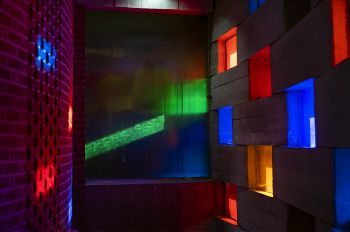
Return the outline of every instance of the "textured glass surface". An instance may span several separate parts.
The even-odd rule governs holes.
[[[223,107],[219,109],[218,110],[218,115],[219,123],[218,121],[219,129],[219,144],[228,145],[232,145],[233,143],[233,137],[232,118],[232,107],[230,106],[226,107]]]
[[[315,123],[314,100],[314,79],[309,79],[309,80],[302,82],[287,89],[287,97],[288,119],[288,147],[297,147],[312,148],[316,147],[316,130]]]
[[[86,172],[88,178],[162,178],[185,177],[208,177],[209,161],[208,157],[207,98],[207,36],[206,17],[200,17],[138,13],[96,12],[88,12],[86,25],[87,41],[86,49],[87,61],[86,120]]]

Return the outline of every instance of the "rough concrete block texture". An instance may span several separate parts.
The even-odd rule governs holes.
[[[300,149],[280,147],[274,148],[273,155],[274,177],[274,193],[275,197],[289,204],[331,224],[335,223],[335,214],[334,197],[335,193],[334,188],[333,151],[330,149],[325,149],[321,148],[317,149]]]
[[[212,32],[211,41],[215,41],[223,34],[233,27],[241,23],[249,14],[248,0],[237,0],[233,1],[231,0],[219,0],[221,1],[216,1],[215,10],[212,16]]]
[[[286,94],[279,94],[271,97],[236,105],[233,110],[233,122],[234,140],[234,144],[239,145],[247,145],[251,144],[258,145],[285,145],[287,142],[288,116],[286,106]]]
[[[217,145],[216,152],[212,154],[211,158],[212,172],[212,178],[237,185],[243,187],[247,187],[247,179],[246,160],[247,148],[244,146],[221,146]]]
[[[332,62],[332,33],[330,16],[329,1],[325,0],[318,4],[316,8],[312,9],[311,12],[296,25],[278,41],[272,45],[271,50],[272,82],[272,89],[274,93],[282,91],[286,88],[309,78],[318,76],[331,68]]]
[[[234,106],[241,103],[249,101],[249,89],[248,66],[248,62],[244,62],[236,67],[228,70],[222,73],[211,78],[211,97],[212,95],[211,109],[217,109],[224,106]]]
[[[261,6],[242,23],[238,28],[238,63],[246,60],[252,55],[263,48],[279,39],[286,30],[284,18],[284,1],[280,0],[268,0]]]
[[[245,229],[249,231],[264,231],[268,232],[277,231],[287,231],[287,205],[281,201],[275,198],[266,196],[253,191],[241,188],[238,188],[237,202],[238,206],[238,224]]]
[[[349,121],[350,117],[350,109],[349,105],[350,99],[350,58],[340,64],[330,71],[323,75],[315,81],[315,102],[316,124],[316,137],[318,146],[333,147],[350,147],[350,125]]]
[[[218,73],[218,43],[216,42],[214,42],[210,44],[210,51],[209,58],[210,78]]]
[[[332,225],[329,224],[319,219],[315,219],[315,231],[318,232],[334,232]]]

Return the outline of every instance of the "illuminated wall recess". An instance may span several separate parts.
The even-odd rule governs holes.
[[[250,13],[252,13],[256,11],[266,0],[249,0],[249,7]]]
[[[249,76],[250,100],[254,100],[256,99],[268,97],[272,95],[271,78],[271,72],[270,51],[270,47],[268,46],[258,52],[252,56],[249,60]]]
[[[174,84],[170,85],[166,100],[164,106],[166,115],[174,116],[179,115],[189,115],[202,114],[207,112],[207,79],[200,79],[186,82],[182,84]]]
[[[225,215],[229,218],[235,220],[236,222],[238,218],[237,215],[237,186],[233,184],[229,183],[226,183],[225,205]]]
[[[331,9],[333,29],[333,61],[334,65],[336,65],[349,57],[350,53],[350,38],[349,34],[350,34],[349,12],[350,2],[347,0],[331,0]]]
[[[316,130],[315,121],[314,98],[314,79],[310,79],[305,81],[286,89],[287,93],[287,99],[288,121],[288,146],[291,147],[316,148]]]
[[[46,167],[42,167],[37,169],[36,172],[36,197],[41,197],[39,196],[49,192],[49,190],[53,188],[55,183],[55,168],[53,165],[49,165]]]
[[[232,118],[232,106],[228,106],[226,107],[225,107],[218,109],[218,128],[219,140],[219,144],[226,145],[233,145],[233,137]]]
[[[48,42],[45,39],[38,36],[37,41],[37,49],[36,66],[38,70],[42,69],[49,72],[51,70],[55,70],[56,68],[56,55],[57,57],[56,49]]]
[[[72,106],[69,106],[68,117],[68,128],[69,132],[71,132],[73,128],[73,111]]]
[[[350,148],[338,148],[334,150],[335,164],[335,168],[334,166],[335,171],[336,191],[335,201],[336,207],[336,223],[339,228],[344,229],[340,231],[350,231],[350,187],[349,183],[350,177],[350,169],[349,171],[350,163]]]
[[[166,116],[162,115],[157,117],[135,125],[131,127],[107,136],[97,140],[89,143],[85,145],[85,160],[90,159],[96,156],[110,151],[133,142],[156,133],[164,130],[165,117]]]
[[[273,195],[273,182],[272,149],[272,145],[249,145],[248,148],[247,164],[248,178],[248,187],[253,190],[259,193],[272,197]]]
[[[219,38],[217,42],[218,42],[218,73],[221,73],[231,68],[236,67],[238,62],[237,59],[237,29],[235,26]]]

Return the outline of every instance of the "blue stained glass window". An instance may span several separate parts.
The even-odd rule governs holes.
[[[249,3],[249,7],[250,13],[252,13],[263,4],[266,0],[250,0]]]
[[[297,147],[312,148],[316,147],[316,128],[315,123],[314,100],[314,79],[310,79],[305,81],[286,89],[287,93],[287,99],[288,121],[288,147]]]
[[[226,106],[228,107],[225,107],[218,109],[218,113],[219,137],[219,144],[233,145],[233,137],[232,118],[232,107],[230,106]]]

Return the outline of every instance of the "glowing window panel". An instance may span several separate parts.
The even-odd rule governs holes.
[[[248,177],[248,187],[253,190],[257,192],[265,195],[271,197],[273,196],[273,180],[272,157],[272,145],[261,145],[255,146],[250,144],[247,149],[248,149],[247,165]]]
[[[256,11],[266,0],[249,0],[249,7],[250,13],[252,13]]]
[[[73,127],[73,111],[72,106],[69,106],[68,117],[68,128],[69,132],[71,132]]]
[[[218,109],[218,117],[219,137],[219,144],[226,145],[232,145],[233,143],[233,136],[232,117],[232,107],[230,106],[226,106],[228,107],[225,107]]]
[[[38,70],[42,69],[48,72],[51,70],[55,70],[56,68],[56,59],[57,53],[55,48],[48,42],[45,39],[38,36],[37,41],[37,49],[36,66]]]
[[[227,32],[218,39],[218,62],[217,73],[221,73],[231,68],[236,67],[238,63],[237,52],[237,29],[238,28],[234,27]]]
[[[350,223],[350,187],[349,183],[350,177],[350,148],[338,148],[334,150],[335,164],[335,170],[336,192],[335,202],[336,206],[336,223],[339,228],[345,229],[341,231],[349,231]]]
[[[349,4],[350,4],[348,0],[331,0],[331,4],[333,31],[333,64],[336,65],[349,57],[350,53],[350,40],[349,33],[350,35],[349,14]]]
[[[168,95],[164,104],[165,110],[165,114],[170,116],[183,115],[191,115],[202,114],[207,112],[207,83],[205,79],[200,79],[198,80],[190,81],[180,84],[172,84],[169,88]]]
[[[314,99],[314,79],[310,79],[305,81],[286,89],[287,93],[287,99],[288,121],[288,146],[291,147],[316,148],[316,127],[315,122]]]
[[[237,36],[235,35],[226,41],[226,68],[229,69],[234,67],[237,66]]]
[[[68,206],[68,223],[70,223],[72,218],[73,211],[72,206],[72,199],[70,199]]]
[[[235,220],[236,222],[238,218],[237,215],[237,186],[233,184],[229,183],[226,183],[225,209],[225,215],[229,218]]]
[[[270,51],[270,47],[268,46],[261,50],[250,58],[249,59],[249,84],[250,100],[254,100],[256,99],[269,97],[272,95],[271,78],[271,74]]]
[[[137,124],[131,127],[107,136],[89,143],[85,145],[85,158],[86,160],[110,151],[122,146],[123,146],[141,139],[159,132],[164,130],[165,117],[166,116],[162,115],[155,118]]]

